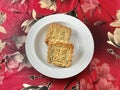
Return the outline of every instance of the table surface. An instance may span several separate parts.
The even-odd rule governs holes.
[[[28,90],[32,89],[33,90],[37,90],[37,88],[47,90],[83,90],[120,90],[120,74],[119,70],[120,66],[120,10],[119,12],[120,6],[120,1],[118,0],[111,1],[109,0],[0,0],[0,90]],[[93,36],[94,41],[95,45],[95,49],[93,57],[90,63],[86,69],[84,71],[77,75],[73,77],[65,79],[55,79],[47,77],[36,71],[31,65],[28,61],[25,51],[25,43],[26,37],[29,31],[31,26],[38,20],[39,20],[43,17],[53,14],[57,14],[58,13],[68,14],[75,17],[79,19],[86,24]]]

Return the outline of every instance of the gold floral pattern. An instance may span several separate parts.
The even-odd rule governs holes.
[[[39,3],[41,8],[46,8],[47,9],[56,11],[57,7],[55,1],[49,0],[40,0],[40,2]]]
[[[118,48],[120,48],[120,10],[118,10],[116,14],[117,20],[111,23],[110,22],[110,26],[115,27],[115,29],[113,33],[113,34],[110,32],[108,32],[108,37],[109,41],[107,41],[107,43],[112,45]]]
[[[110,23],[110,26],[115,27],[119,27],[120,29],[120,10],[117,10],[116,16],[117,20],[113,21],[115,22]]]

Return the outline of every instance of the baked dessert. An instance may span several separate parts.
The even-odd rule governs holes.
[[[67,67],[71,66],[72,62],[73,51],[74,47],[72,43],[68,43],[56,42],[49,42],[48,49],[48,54],[47,59],[48,57],[48,63],[50,63],[56,66],[63,67]]]
[[[51,23],[48,28],[48,29],[45,40],[45,41],[47,45],[50,41],[55,42],[59,41],[60,42],[65,42],[65,43],[69,41],[71,33],[71,29],[65,26],[59,24],[53,23]]]

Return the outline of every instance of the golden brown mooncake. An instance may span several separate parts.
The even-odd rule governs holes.
[[[65,43],[69,41],[71,33],[71,29],[65,26],[55,23],[51,23],[48,28],[48,29],[45,40],[45,41],[47,45],[50,41],[55,42],[59,41],[60,42],[65,42]]]
[[[74,47],[72,43],[68,43],[56,42],[50,42],[48,46],[48,54],[47,59],[48,57],[48,63],[50,63],[56,66],[63,67],[67,67],[71,66],[72,62],[73,51]]]

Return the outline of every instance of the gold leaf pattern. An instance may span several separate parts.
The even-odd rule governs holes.
[[[29,20],[25,20],[22,24],[21,27],[24,27],[28,24]]]
[[[120,28],[115,28],[114,35],[120,35]]]
[[[114,47],[118,47],[110,41],[107,41],[107,43],[114,46]]]
[[[107,41],[107,43],[119,48],[120,48],[120,10],[118,10],[116,14],[117,20],[111,23],[110,22],[110,26],[115,27],[115,29],[113,33],[113,34],[109,32],[108,33],[108,37],[109,41]]]
[[[57,9],[56,4],[57,3],[53,2],[53,5],[50,6],[49,9],[52,10],[56,11],[56,7]]]
[[[34,18],[36,21],[36,15],[37,15],[35,10],[33,8],[32,13],[33,20]]]
[[[118,10],[116,16],[119,21],[120,19],[120,10]]]
[[[113,34],[109,32],[108,33],[109,42],[108,40],[107,43],[116,47],[120,48],[120,28],[116,28],[114,32],[114,34]]]
[[[110,23],[110,26],[115,27],[120,27],[120,10],[117,10],[116,16],[117,20],[113,21],[115,22]]]
[[[118,45],[120,46],[120,28],[116,28],[114,32],[114,42]]]
[[[116,20],[115,22],[110,23],[110,26],[115,27],[120,27],[120,20]]]
[[[22,27],[24,32],[27,33],[28,33],[31,27],[37,20],[33,19],[29,19],[29,20],[24,21],[21,26]]]
[[[7,33],[4,27],[2,26],[0,26],[0,31],[1,33],[5,33],[6,34]]]

